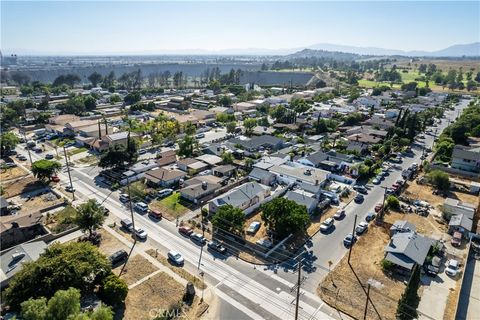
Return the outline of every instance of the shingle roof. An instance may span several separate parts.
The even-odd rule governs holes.
[[[274,136],[268,135],[263,135],[259,136],[255,136],[248,140],[244,140],[236,138],[233,138],[228,141],[234,145],[238,144],[247,149],[256,149],[262,146],[265,147],[272,147],[278,145],[279,143],[283,143],[283,140]]]
[[[311,208],[317,201],[316,199],[312,198],[300,193],[292,191],[289,191],[285,194],[284,198],[295,202],[300,205],[304,205],[307,209]]]
[[[420,235],[415,232],[408,232],[404,233],[398,233],[393,235],[389,243],[385,249],[387,253],[385,257],[388,260],[407,269],[412,269],[415,263],[416,263],[422,266],[432,244],[432,240],[426,237]]]
[[[259,168],[255,168],[250,172],[249,177],[256,180],[257,180],[268,179],[275,175],[265,170]]]
[[[1,265],[0,282],[10,278],[14,275],[21,270],[24,263],[34,261],[38,259],[40,255],[48,247],[44,241],[36,241],[32,242],[26,243],[14,247],[1,255],[0,264]],[[15,259],[13,257],[14,253],[19,257]],[[22,258],[21,254],[24,254]]]
[[[252,181],[244,184],[240,186],[233,189],[219,197],[213,200],[217,203],[218,206],[227,205],[231,205],[237,207],[246,202],[252,199],[261,193],[269,189],[269,187],[258,183],[256,181]]]
[[[159,168],[154,170],[148,171],[144,174],[145,178],[155,183],[157,183],[161,181],[169,181],[178,178],[186,176],[185,172],[179,170],[173,169],[172,169]]]
[[[472,230],[473,222],[471,219],[469,219],[467,215],[463,214],[458,214],[452,216],[449,222],[449,226],[460,227],[464,228],[465,230],[470,231]]]

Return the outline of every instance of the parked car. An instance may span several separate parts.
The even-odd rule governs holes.
[[[67,147],[65,148],[70,147],[71,147],[75,145],[77,143],[73,142],[69,142],[65,144],[64,147]]]
[[[167,255],[169,260],[176,264],[176,265],[180,265],[184,264],[184,259],[180,253],[176,251],[172,250],[170,250]]]
[[[205,137],[205,134],[203,133],[198,133],[200,134],[196,134],[195,137],[196,139],[200,139]]]
[[[365,218],[366,222],[369,222],[374,220],[376,216],[376,214],[372,212],[369,212]]]
[[[255,221],[251,223],[247,230],[247,233],[251,235],[254,235],[259,229],[261,225],[261,223],[257,221]]]
[[[51,181],[55,182],[59,182],[60,180],[61,179],[57,176],[51,176]]]
[[[357,235],[360,235],[364,233],[368,228],[368,224],[369,223],[361,221],[363,222],[360,222],[358,226],[356,227],[355,231]]]
[[[138,155],[142,155],[147,153],[148,152],[144,149],[139,149],[138,151]]]
[[[372,183],[376,185],[380,184],[381,181],[382,180],[377,177],[375,177],[372,181]]]
[[[23,155],[19,155],[18,154],[17,159],[21,161],[26,161],[27,159],[27,157]]]
[[[351,233],[350,233],[344,238],[343,242],[345,246],[345,247],[349,247],[355,243],[357,239],[358,238]]]
[[[151,209],[150,211],[149,209],[148,215],[153,218],[159,220],[162,218],[162,213],[159,211],[155,209]]]
[[[133,230],[133,224],[131,220],[129,219],[122,219],[121,222],[121,226],[125,229],[130,232]]]
[[[364,201],[364,196],[360,194],[357,194],[354,199],[354,200],[356,203],[360,203]]]
[[[427,275],[435,277],[440,271],[441,263],[441,257],[435,256],[432,259],[431,263],[427,265],[426,270],[425,270]]]
[[[382,203],[378,203],[375,207],[375,212],[379,212],[383,209],[383,205]]]
[[[190,235],[190,239],[194,242],[200,245],[202,245],[206,244],[207,241],[206,240],[201,234],[197,233],[193,233]]]
[[[137,202],[136,204],[135,202],[134,209],[137,211],[141,213],[145,213],[148,212],[149,208],[147,204],[143,202]]]
[[[71,186],[70,185],[65,187],[65,191],[72,193],[76,192],[75,191],[75,189]]]
[[[215,240],[214,240],[210,242],[209,242],[207,246],[209,250],[215,251],[221,254],[225,254],[227,251],[227,250],[219,241]]]
[[[458,274],[459,270],[459,264],[458,260],[452,259],[448,261],[445,271],[446,274],[450,276],[454,277]]]
[[[129,201],[129,195],[127,194],[120,194],[119,199],[120,201],[124,203]]]
[[[190,236],[193,232],[194,231],[190,228],[186,226],[180,226],[178,229],[179,233],[185,236],[190,237]]]
[[[46,160],[50,160],[54,158],[55,157],[51,154],[46,154],[45,157]]]
[[[337,220],[340,220],[344,218],[346,214],[345,210],[344,209],[340,209],[334,214],[333,218]]]
[[[173,192],[173,190],[171,189],[162,189],[164,190],[160,190],[157,194],[158,197],[161,198],[166,197],[172,194]]]
[[[360,193],[365,194],[369,193],[368,192],[368,190],[365,186],[361,185],[356,185],[352,188],[355,190]]]
[[[320,227],[320,231],[322,232],[326,232],[330,230],[334,225],[334,220],[333,218],[329,218],[322,222],[322,223]]]
[[[117,251],[111,255],[109,257],[110,263],[111,261],[112,266],[117,264],[127,259],[128,255],[128,254],[124,249]]]
[[[142,240],[144,240],[146,239],[148,235],[147,232],[140,228],[135,228],[134,231],[134,236]]]
[[[451,240],[451,245],[455,247],[459,247],[461,245],[462,241],[462,234],[459,232],[454,232],[454,233]]]

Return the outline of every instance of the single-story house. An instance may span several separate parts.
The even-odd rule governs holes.
[[[416,264],[422,266],[424,263],[433,241],[413,231],[409,232],[397,233],[393,235],[385,249],[385,259],[391,262],[401,270],[411,271]]]
[[[318,199],[314,198],[311,194],[304,192],[293,191],[289,191],[285,194],[284,198],[296,202],[297,204],[305,206],[309,214],[313,213],[318,203]]]
[[[43,224],[44,215],[38,211],[36,212],[27,212],[22,214],[5,216],[0,217],[0,236],[1,240],[0,245],[0,251],[33,239],[38,236],[48,233]]]
[[[473,221],[464,214],[457,214],[452,216],[449,222],[448,228],[448,232],[449,234],[453,234],[455,232],[461,232],[464,236],[468,236],[469,232],[471,232],[472,231]]]
[[[218,177],[208,176],[202,176],[200,177],[196,177],[185,181],[183,188],[179,190],[181,197],[196,204],[200,202],[203,198],[208,196],[212,194],[221,187]]]
[[[161,152],[157,154],[157,162],[160,167],[174,163],[177,161],[176,152],[175,150],[166,150],[168,151]]]
[[[226,205],[231,205],[242,210],[245,210],[253,206],[262,202],[266,198],[270,195],[271,191],[270,187],[260,184],[256,181],[252,181],[241,185],[215,198],[209,202],[209,213],[216,213],[219,207]]]
[[[36,261],[45,250],[47,248],[47,244],[43,241],[34,241],[32,242],[24,243],[14,247],[7,251],[1,254],[0,259],[1,270],[0,271],[0,289],[6,287],[11,279],[21,270],[24,264],[29,262]]]
[[[270,186],[275,182],[276,176],[276,175],[266,170],[259,168],[254,168],[250,173],[248,176],[250,179],[258,182],[264,185]]]
[[[204,154],[195,158],[197,160],[204,162],[210,166],[214,166],[222,162],[222,158],[215,155],[208,154]]]
[[[144,177],[147,183],[148,184],[155,187],[172,187],[179,184],[180,180],[185,178],[187,174],[181,170],[173,169],[157,168],[159,169],[152,170],[145,172]]]
[[[235,172],[237,168],[235,166],[231,165],[221,165],[223,166],[218,166],[213,168],[213,175],[220,177],[231,177]]]
[[[398,220],[394,222],[394,223],[390,228],[390,235],[391,237],[396,234],[399,233],[416,231],[416,226],[413,224],[405,220]]]
[[[227,141],[234,146],[239,145],[243,149],[252,152],[258,151],[262,149],[266,149],[277,150],[283,148],[284,144],[283,140],[274,136],[269,135],[265,135],[255,136],[251,138],[233,138]]]
[[[204,162],[191,158],[186,158],[180,160],[176,163],[178,168],[186,172],[196,173],[201,171],[204,170],[208,169],[209,165]]]
[[[476,211],[476,206],[473,204],[465,202],[462,202],[456,199],[450,198],[446,198],[442,207],[444,213],[449,214],[453,216],[454,215],[463,214],[470,219],[474,219],[473,218]]]
[[[281,181],[287,184],[296,183],[303,183],[313,185],[324,186],[330,174],[330,172],[320,169],[302,166],[299,167],[291,166],[283,164],[284,165],[269,167],[269,171],[277,175],[277,180]]]

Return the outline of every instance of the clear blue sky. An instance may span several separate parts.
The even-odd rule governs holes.
[[[480,2],[411,1],[403,2],[313,2],[230,2],[157,2],[112,1],[98,2],[93,1],[59,2],[41,1],[33,2],[1,0],[1,50],[24,49],[47,52],[68,53],[135,52],[192,49],[202,49],[213,50],[239,48],[267,48],[271,49],[303,47],[317,43],[328,43],[410,50],[437,50],[456,44],[480,41]]]

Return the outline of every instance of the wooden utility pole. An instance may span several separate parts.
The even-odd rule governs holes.
[[[367,292],[366,303],[364,313],[363,320],[365,320],[367,315],[368,305],[369,300],[370,288],[370,283],[369,283],[367,288]]]
[[[349,248],[348,261],[347,261],[350,266],[350,259],[353,246],[355,241],[354,242],[355,236],[355,230],[357,218],[357,214],[355,214],[354,219],[354,221],[352,233],[352,238],[351,243]]]
[[[69,163],[67,154],[65,145],[63,148],[64,152],[65,159],[66,163],[68,176],[69,178],[70,186],[72,194],[72,201],[76,200],[75,199],[75,190],[74,190],[69,167]]]
[[[133,210],[133,206],[130,188],[130,182],[127,176],[127,190],[129,198],[129,204],[132,222],[132,232],[134,240],[134,242],[130,250],[126,261],[122,267],[121,272],[120,270],[119,276],[121,276],[129,260],[137,241],[137,237],[135,233],[135,226]]]
[[[297,288],[296,298],[295,315],[295,320],[298,320],[299,302],[300,297],[301,281],[301,275],[302,261],[300,257],[299,256],[298,265],[298,269]]]

